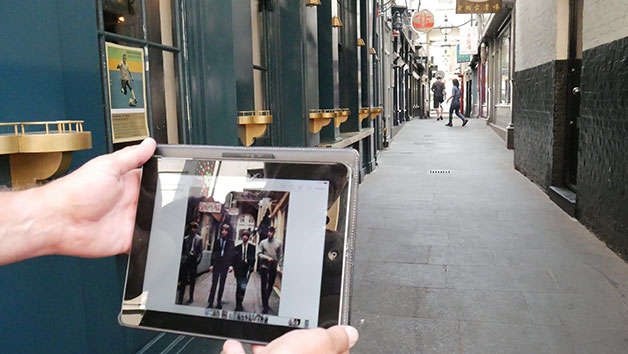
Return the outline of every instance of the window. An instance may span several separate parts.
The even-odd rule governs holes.
[[[253,74],[254,92],[255,110],[264,110],[268,109],[267,90],[268,72],[265,51],[265,21],[264,0],[251,0],[252,53],[253,59]]]
[[[503,31],[498,39],[499,51],[499,68],[498,66],[499,74],[499,104],[510,104],[510,33],[510,24]]]
[[[182,131],[185,110],[182,101],[185,92],[182,71],[183,60],[181,48],[181,29],[180,0],[95,0],[98,11],[98,28],[101,51],[105,53],[105,42],[131,47],[142,48],[144,53],[146,110],[150,134],[160,143],[176,144],[185,140]],[[109,92],[107,76],[103,73],[103,84],[105,92]],[[110,109],[107,104],[107,124],[109,124]],[[121,148],[123,144],[116,144],[113,149]]]

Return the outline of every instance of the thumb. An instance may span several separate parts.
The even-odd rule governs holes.
[[[245,354],[245,352],[240,342],[233,340],[228,340],[224,342],[223,349],[221,353],[222,354]]]
[[[141,144],[127,147],[110,155],[110,157],[117,161],[116,166],[120,175],[124,175],[129,171],[138,167],[145,163],[153,154],[156,148],[156,141],[150,137],[143,140]]]

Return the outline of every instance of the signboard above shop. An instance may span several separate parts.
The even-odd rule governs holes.
[[[219,202],[201,202],[199,205],[199,211],[205,213],[219,213],[221,212],[222,204]]]
[[[412,16],[412,24],[413,28],[420,32],[426,33],[431,31],[434,26],[434,15],[429,11],[424,9],[416,13]]]
[[[496,13],[501,11],[502,7],[502,0],[457,0],[456,13],[459,14],[484,13]]]

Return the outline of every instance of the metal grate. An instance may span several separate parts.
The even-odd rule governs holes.
[[[429,170],[428,174],[449,174],[452,172],[449,170]]]

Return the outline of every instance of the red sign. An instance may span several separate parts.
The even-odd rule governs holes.
[[[421,32],[429,32],[433,29],[434,25],[434,16],[430,11],[426,10],[421,10],[413,15],[412,20],[412,26],[417,30]]]

